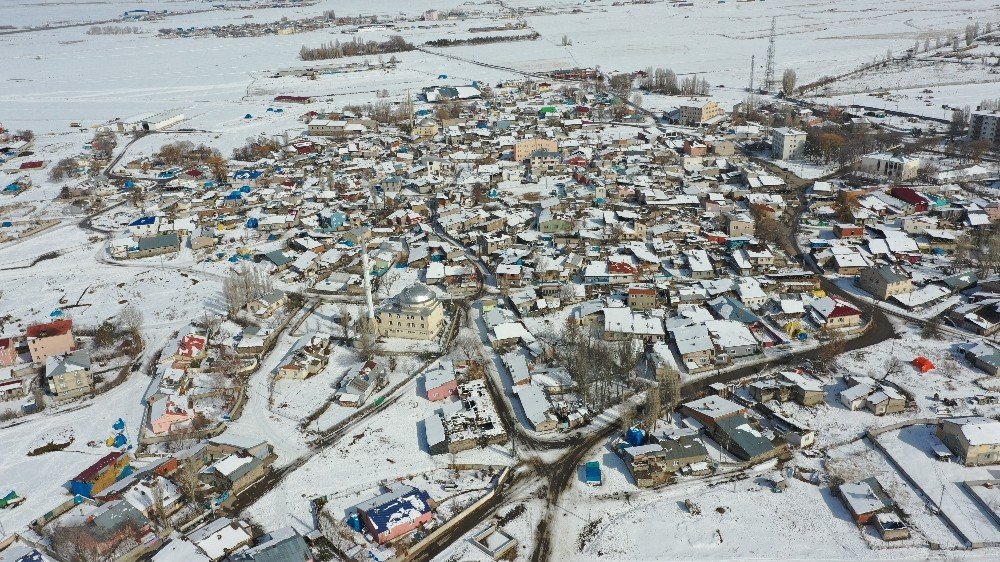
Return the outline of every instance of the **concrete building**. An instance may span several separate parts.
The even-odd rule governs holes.
[[[969,133],[970,139],[977,140],[979,139],[988,140],[994,143],[1000,142],[1000,111],[973,111],[970,116]]]
[[[1000,422],[987,418],[975,416],[976,417],[960,417],[943,419],[936,433],[938,437],[959,459],[965,466],[988,465],[1000,463]]]
[[[519,142],[514,145],[514,161],[518,162],[522,162],[530,157],[535,151],[558,152],[558,145],[556,141],[544,138],[531,138]]]
[[[683,126],[697,126],[708,123],[712,119],[725,115],[725,110],[714,101],[709,100],[703,103],[697,103],[679,106],[679,124]]]
[[[771,138],[772,156],[777,159],[784,160],[794,160],[803,158],[805,153],[805,147],[807,135],[805,131],[784,127],[773,129]]]
[[[40,366],[45,364],[48,357],[52,355],[63,355],[75,349],[75,343],[72,331],[72,319],[52,321],[48,323],[29,326],[26,333],[28,346],[32,361],[35,365]]]
[[[913,288],[911,279],[886,265],[881,265],[862,270],[858,279],[858,285],[866,291],[882,300],[886,300],[891,296],[913,292]]]
[[[889,153],[874,153],[863,156],[860,166],[860,171],[867,174],[872,174],[898,181],[906,181],[917,177],[921,159],[914,157]]]
[[[381,336],[421,340],[430,340],[437,336],[443,326],[445,318],[443,305],[434,293],[427,286],[418,283],[403,290],[395,297],[386,302],[378,312],[376,316],[377,329]]]
[[[91,362],[89,353],[81,350],[65,357],[52,355],[48,356],[46,363],[46,380],[51,392],[59,397],[68,397],[79,396],[91,391],[94,382],[91,370]]]

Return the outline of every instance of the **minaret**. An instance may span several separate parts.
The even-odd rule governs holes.
[[[374,314],[373,300],[372,296],[370,278],[370,268],[368,256],[366,248],[366,244],[362,241],[362,256],[363,278],[365,289],[366,302],[369,320],[373,321],[375,317]]]

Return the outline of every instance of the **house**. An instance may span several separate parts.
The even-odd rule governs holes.
[[[858,279],[858,286],[879,299],[886,300],[891,296],[913,292],[912,280],[905,275],[898,272],[888,265],[879,265],[862,270]]]
[[[836,236],[841,239],[848,238],[860,238],[864,236],[864,227],[858,225],[845,223],[838,223],[833,225],[833,231]]]
[[[887,512],[894,507],[894,502],[886,493],[881,484],[874,476],[858,482],[841,484],[837,489],[837,493],[857,524],[864,525],[870,523],[878,514]]]
[[[228,493],[232,497],[262,478],[270,471],[270,466],[275,458],[271,445],[265,442],[259,443],[249,447],[243,444],[236,445],[212,441],[209,446],[211,463],[200,470],[198,479],[208,484],[221,493]]]
[[[729,452],[742,460],[755,464],[776,457],[781,453],[781,449],[774,446],[769,439],[750,423],[749,419],[741,413],[719,419],[709,431],[713,438]]]
[[[969,466],[1000,464],[1000,421],[982,417],[959,417],[942,419],[935,435],[955,454],[964,465]]]
[[[842,404],[850,410],[855,411],[859,410],[866,404],[868,396],[875,392],[874,384],[861,383],[851,386],[840,392],[839,399]]]
[[[552,431],[558,427],[558,419],[552,411],[552,406],[542,387],[532,383],[513,386],[513,391],[525,414],[535,431],[540,432]]]
[[[840,297],[830,295],[813,301],[810,306],[814,314],[814,318],[820,326],[832,328],[845,328],[859,326],[861,322],[861,310]]]
[[[81,350],[65,356],[49,356],[46,361],[46,370],[45,377],[50,391],[59,398],[67,398],[79,396],[92,391],[94,383],[89,352]]]
[[[19,355],[17,351],[17,342],[12,338],[0,338],[0,367],[10,367],[19,361]]]
[[[710,429],[723,420],[743,415],[746,411],[745,407],[717,395],[712,395],[681,404],[681,413],[694,418]]]
[[[252,544],[253,540],[252,530],[246,522],[231,519],[227,517],[220,517],[197,528],[189,533],[184,540],[188,542],[199,551],[205,554],[209,560],[215,561],[220,560],[231,554]],[[154,557],[154,561],[158,559]]]
[[[149,399],[149,419],[151,430],[155,435],[160,435],[170,433],[175,425],[185,422],[193,418],[192,412],[176,404],[173,396],[168,396],[160,394],[156,394]]]
[[[72,330],[72,319],[64,319],[42,324],[31,325],[27,328],[26,337],[32,361],[36,366],[44,365],[49,355],[63,355],[75,350],[75,342]]]
[[[121,451],[114,451],[106,455],[70,480],[70,491],[74,494],[90,498],[116,482],[121,476],[131,473],[131,458],[129,454]]]
[[[629,308],[635,311],[647,311],[657,308],[657,291],[653,286],[644,284],[637,284],[629,286],[627,294],[627,303]]]
[[[314,560],[308,545],[303,537],[293,527],[285,527],[261,536],[257,541],[256,545],[236,552],[228,558],[230,562],[310,562]]]
[[[906,211],[913,212],[926,212],[931,204],[928,198],[918,193],[914,189],[907,187],[894,187],[889,190],[889,194],[894,198],[905,203],[907,207]]]
[[[142,258],[179,252],[181,247],[181,237],[175,232],[140,238],[138,238],[136,247],[129,250],[126,256],[131,259]]]
[[[133,553],[147,547],[155,547],[160,539],[155,535],[151,521],[138,509],[125,500],[116,500],[101,505],[86,516],[82,523],[81,532],[74,538],[82,551],[96,554],[105,560],[138,559]]]
[[[428,372],[425,376],[425,388],[427,399],[431,401],[440,401],[457,394],[458,388],[454,368],[449,365],[442,364],[435,369]]]
[[[638,487],[655,487],[668,482],[674,474],[693,464],[706,461],[709,457],[707,449],[699,438],[689,435],[659,439],[651,437],[650,443],[643,445],[620,447],[620,453]]]
[[[804,158],[807,133],[803,131],[791,128],[782,127],[772,129],[771,145],[773,157],[780,160],[795,160]]]
[[[356,506],[355,507],[366,528],[379,544],[384,544],[414,530],[430,520],[432,516],[431,500],[427,492],[414,487],[397,483],[392,483],[387,486],[387,491]]]
[[[878,416],[901,412],[905,409],[906,403],[905,397],[897,390],[892,387],[883,385],[876,391],[869,395],[865,401],[865,406],[874,414]]]

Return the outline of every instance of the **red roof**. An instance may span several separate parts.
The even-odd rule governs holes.
[[[927,204],[928,200],[911,188],[905,187],[896,187],[890,190],[890,195],[896,198],[913,205]]]
[[[27,337],[31,338],[44,337],[49,337],[68,333],[72,328],[72,319],[64,319],[42,324],[35,325],[27,327]]]
[[[45,165],[43,161],[29,161],[21,164],[19,168],[23,170],[26,169],[36,169],[41,168]]]
[[[113,465],[124,453],[119,451],[115,451],[106,455],[88,468],[77,475],[73,480],[81,482],[89,482],[108,467]]]
[[[205,338],[200,336],[188,334],[181,339],[178,349],[178,354],[187,357],[192,357],[202,351],[205,346]]]
[[[831,318],[860,315],[862,311],[849,303],[833,296],[830,297],[836,302],[835,307],[827,317],[827,318]]]

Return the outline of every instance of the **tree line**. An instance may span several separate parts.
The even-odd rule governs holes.
[[[537,31],[525,34],[517,35],[495,36],[485,36],[457,39],[439,39],[430,41],[425,43],[426,46],[435,47],[446,47],[466,45],[478,45],[505,42],[528,41],[536,40],[541,36]]]
[[[648,67],[640,78],[637,86],[645,92],[670,95],[708,95],[710,88],[708,81],[704,78],[700,79],[696,76],[688,76],[679,81],[675,72],[668,68],[658,68]]]
[[[303,45],[299,52],[300,59],[306,61],[332,59],[362,55],[372,55],[410,51],[414,49],[414,45],[406,41],[399,35],[390,37],[387,41],[363,41],[357,38],[343,44],[339,40],[327,43],[314,48],[307,47]]]

